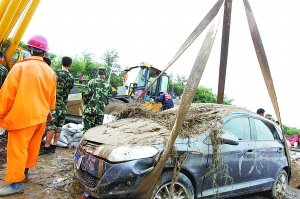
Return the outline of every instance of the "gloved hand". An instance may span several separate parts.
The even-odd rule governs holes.
[[[0,136],[5,134],[6,130],[0,127]]]
[[[150,103],[155,103],[155,101],[152,97],[150,100]]]

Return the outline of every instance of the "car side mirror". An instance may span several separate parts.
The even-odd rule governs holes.
[[[222,144],[235,145],[239,145],[239,140],[237,136],[227,131],[224,131],[221,135]]]

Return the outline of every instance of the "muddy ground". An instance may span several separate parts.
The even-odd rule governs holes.
[[[43,155],[39,157],[38,164],[36,168],[29,171],[29,182],[25,183],[24,189],[24,193],[22,194],[7,197],[5,198],[12,199],[65,199],[70,199],[74,198],[78,199],[81,195],[83,191],[79,186],[77,182],[73,176],[73,161],[74,149],[64,148],[58,148],[55,154]],[[1,148],[0,155],[0,187],[5,185],[4,179],[5,166],[5,162],[3,154],[4,139],[0,139],[0,144]]]

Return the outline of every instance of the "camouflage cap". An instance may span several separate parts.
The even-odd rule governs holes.
[[[98,68],[98,73],[102,73],[103,75],[103,72],[105,76],[106,72],[106,67],[101,66],[101,67]]]

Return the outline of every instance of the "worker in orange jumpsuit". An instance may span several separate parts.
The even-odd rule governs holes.
[[[23,193],[23,184],[28,178],[28,169],[36,166],[39,151],[42,137],[45,131],[46,121],[52,118],[51,111],[55,109],[56,93],[56,76],[53,70],[43,61],[43,57],[48,50],[48,42],[43,36],[37,35],[28,40],[27,46],[32,56],[21,61],[13,66],[8,75],[0,91],[0,127],[4,129],[8,130],[7,155],[7,165],[5,179],[8,185],[0,189],[0,197],[6,196],[19,193]]]

